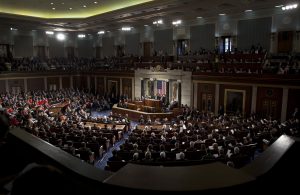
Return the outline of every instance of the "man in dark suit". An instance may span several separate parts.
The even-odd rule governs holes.
[[[300,113],[297,107],[296,107],[292,115],[293,118],[295,119],[299,119],[300,117]]]

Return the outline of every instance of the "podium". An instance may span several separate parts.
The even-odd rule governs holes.
[[[154,107],[156,111],[160,111],[162,106],[161,107],[161,102],[160,100],[150,99],[145,99],[144,105],[148,107]]]

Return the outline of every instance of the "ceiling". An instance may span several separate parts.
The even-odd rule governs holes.
[[[7,25],[17,28],[45,29],[49,30],[57,28],[68,31],[88,31],[111,30],[119,29],[121,26],[144,27],[144,25],[152,25],[153,21],[159,19],[163,19],[164,23],[170,25],[172,21],[179,19],[183,21],[183,25],[188,24],[206,23],[211,22],[221,17],[226,18],[234,18],[238,19],[268,16],[284,12],[276,5],[286,5],[298,1],[280,0],[0,0],[0,24]],[[220,16],[218,15],[225,12],[226,16]],[[244,12],[249,9],[254,10],[251,12]]]

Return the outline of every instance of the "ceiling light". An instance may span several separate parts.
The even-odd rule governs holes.
[[[281,7],[283,11],[284,10],[289,10],[294,9],[298,7],[298,4],[290,4],[292,5],[287,5],[283,7]]]
[[[254,10],[249,9],[247,10],[243,11],[245,12],[252,12]]]
[[[160,18],[160,20],[154,21],[153,24],[163,24],[163,22]]]
[[[52,10],[55,10],[57,8],[53,7]]]
[[[60,41],[66,40],[65,39],[65,35],[61,33],[58,33],[56,36],[56,38]]]
[[[120,30],[125,31],[130,31],[131,29],[131,27],[122,27],[122,29]]]
[[[64,2],[60,3],[63,5],[64,5]]]
[[[176,20],[178,21],[173,21],[172,24],[177,26],[177,25],[181,24],[182,21],[180,20]]]
[[[143,26],[147,27],[149,25],[146,24]]]
[[[72,10],[72,8],[69,8],[69,10]]]
[[[227,15],[225,13],[221,13],[218,15],[222,16]]]
[[[12,31],[17,31],[17,29],[12,27],[9,29]]]
[[[84,5],[82,6],[85,8],[88,6]]]
[[[53,5],[55,3],[52,2],[49,4]]]
[[[283,5],[277,5],[274,7],[278,8],[283,7]]]
[[[78,34],[78,38],[85,38],[87,36],[84,34]]]
[[[94,4],[97,4],[99,2],[95,1]]]
[[[200,19],[204,17],[199,16],[196,18]]]
[[[55,33],[52,31],[45,31],[45,33],[49,35],[53,35]]]
[[[102,30],[103,31],[100,31],[96,34],[104,34],[106,32]],[[109,31],[108,30],[108,32],[109,32]]]

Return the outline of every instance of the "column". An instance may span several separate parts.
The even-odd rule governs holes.
[[[170,85],[169,87],[170,83],[168,79],[166,82],[166,100],[168,104],[170,101],[170,91],[169,93]]]
[[[288,98],[288,88],[284,87],[286,88],[283,88],[282,104],[281,115],[281,122],[284,122],[286,119],[287,110]]]
[[[47,77],[44,77],[44,90],[47,91]]]
[[[27,93],[27,88],[28,90],[27,83],[27,78],[24,78],[24,92]]]
[[[179,81],[178,84],[178,101],[180,107],[181,105],[181,81]]]
[[[198,93],[198,83],[194,83],[193,86],[193,107],[197,109],[197,103],[198,97],[197,99]]]
[[[9,91],[8,79],[5,80],[5,86],[7,94]]]
[[[255,86],[252,86],[252,94],[251,109],[251,113],[256,113],[256,108],[257,94],[257,86],[253,85]]]
[[[89,93],[91,91],[90,86],[91,82],[90,84],[90,78],[91,80],[90,76],[87,76],[87,86]]]
[[[216,84],[215,87],[215,115],[218,115],[219,105],[219,98],[220,84]]]
[[[131,98],[133,101],[135,97],[134,93],[135,95],[135,87],[134,82],[134,78],[132,78],[132,88],[131,86],[132,90],[132,94]]]
[[[144,80],[145,79],[141,78],[141,97],[145,97],[144,88]]]
[[[59,80],[59,89],[61,90],[63,88],[62,83],[62,77],[60,75]]]
[[[97,88],[97,76],[95,76],[94,83],[95,81],[94,85],[95,89],[95,93],[96,95],[98,93]]]
[[[120,78],[120,96],[121,96],[123,92],[122,91],[122,78]]]
[[[73,76],[70,76],[70,88],[73,89]]]

